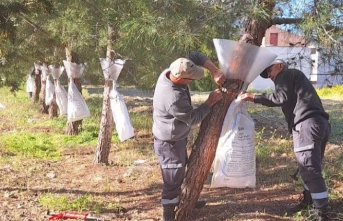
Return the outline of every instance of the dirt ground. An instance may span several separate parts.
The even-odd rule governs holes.
[[[90,195],[100,202],[117,203],[120,207],[104,210],[99,214],[93,215],[104,220],[159,221],[161,216],[160,196],[161,180],[157,159],[149,159],[145,162],[128,166],[113,164],[109,166],[95,165],[91,164],[94,154],[94,146],[78,149],[70,149],[63,152],[60,161],[46,161],[30,159],[21,160],[20,164],[15,161],[0,168],[0,221],[25,221],[48,220],[47,210],[40,205],[39,200],[40,196],[47,193],[60,194],[73,198],[85,195]],[[285,168],[275,165],[267,170],[257,172],[257,183],[255,188],[238,189],[226,188],[210,189],[210,182],[206,182],[200,197],[208,202],[203,209],[195,209],[188,220],[195,221],[237,220],[266,221],[291,220],[302,220],[302,218],[290,218],[284,217],[284,209],[288,206],[297,202],[301,192],[300,184],[293,181],[290,177],[280,175]],[[151,111],[151,94],[142,92],[139,99],[129,94],[124,94],[128,108],[130,112],[146,106]],[[256,127],[268,126],[276,129],[277,134],[287,136],[285,125],[282,120],[274,120],[268,121],[268,118],[255,118]],[[342,146],[330,143],[328,147],[329,151],[342,150]],[[115,157],[119,150],[116,146],[112,147],[110,156],[115,163]],[[335,205],[337,209],[343,211],[343,201],[337,198]],[[343,186],[337,183],[336,190],[340,189],[343,196]],[[152,138],[143,136],[135,139],[147,139],[152,143]],[[194,100],[198,99],[199,94],[193,96]]]

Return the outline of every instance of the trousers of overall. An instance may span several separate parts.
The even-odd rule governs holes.
[[[188,159],[186,147],[187,143],[187,139],[176,141],[165,141],[154,138],[154,146],[155,154],[157,155],[159,164],[160,165],[163,182],[163,188],[161,198],[161,204],[164,205],[170,204],[173,205],[177,205],[179,201],[178,197],[181,193],[181,186],[183,182],[185,174],[187,159]]]
[[[310,118],[297,124],[294,128],[292,132],[293,136],[294,148],[295,155],[299,170],[299,172],[304,184],[304,188],[310,192],[313,202],[313,206],[316,208],[323,208],[328,206],[328,193],[325,181],[322,175],[322,163],[326,146],[331,132],[331,127],[327,119],[326,119],[321,116]]]

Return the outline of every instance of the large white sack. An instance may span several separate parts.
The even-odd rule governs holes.
[[[64,87],[60,85],[60,83],[58,80],[55,88],[56,102],[59,108],[59,112],[60,116],[67,115],[68,111],[67,106],[68,108],[68,95]]]
[[[70,81],[68,89],[68,105],[67,110],[68,108],[67,121],[68,123],[84,119],[91,116],[90,112],[86,103],[78,89],[73,81]]]
[[[55,88],[53,84],[50,80],[50,76],[48,74],[46,82],[46,86],[45,103],[46,105],[50,105],[52,102],[54,97],[55,89]]]
[[[34,87],[35,85],[34,80],[33,80],[31,75],[29,75],[27,80],[26,83],[26,91],[27,93],[34,92]]]
[[[116,126],[116,130],[118,134],[120,141],[124,141],[134,136],[134,129],[132,126],[129,115],[127,109],[127,108],[122,95],[114,88],[110,93],[110,103],[114,121]]]
[[[211,187],[227,187],[236,188],[255,187],[256,183],[256,159],[254,133],[254,122],[243,106],[241,101],[233,100],[228,110],[223,124],[214,162],[214,168]]]

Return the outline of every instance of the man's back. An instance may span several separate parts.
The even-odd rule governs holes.
[[[255,95],[254,100],[255,103],[259,103],[266,106],[273,107],[279,106],[281,107],[288,125],[289,132],[291,132],[294,125],[302,121],[315,116],[322,116],[328,120],[329,116],[325,111],[323,107],[320,99],[316,92],[314,87],[304,74],[304,73],[299,70],[295,69],[285,69],[279,72],[275,78],[275,93],[269,94]]]
[[[282,109],[284,113],[290,129],[296,124],[308,118],[320,115],[328,119],[329,117],[325,111],[323,107],[320,99],[315,89],[304,73],[299,70],[295,69],[287,69],[281,72],[280,72],[275,82],[276,89],[287,94],[287,101],[282,105]]]

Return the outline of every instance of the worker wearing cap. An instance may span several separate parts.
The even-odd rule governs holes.
[[[169,68],[165,69],[159,76],[155,89],[153,100],[153,125],[152,129],[154,137],[154,148],[160,165],[163,182],[163,187],[161,199],[161,203],[163,207],[163,221],[169,221],[174,220],[175,212],[175,207],[179,202],[178,198],[181,193],[181,187],[185,174],[187,159],[187,152],[186,148],[188,135],[192,126],[201,122],[210,111],[211,107],[220,100],[222,99],[222,95],[219,89],[212,91],[206,101],[196,108],[192,106],[190,93],[188,85],[194,80],[200,79],[204,74],[204,70],[200,65],[209,70],[213,76],[215,82],[219,85],[224,84],[225,78],[221,70],[215,66],[207,56],[198,52],[193,52],[186,58],[179,58],[172,63]],[[197,203],[199,207],[206,205],[204,201]]]
[[[252,101],[270,107],[281,107],[288,125],[288,130],[293,136],[294,150],[300,174],[304,184],[303,198],[299,205],[286,209],[287,214],[291,215],[302,210],[313,204],[313,208],[320,220],[329,220],[328,215],[329,207],[327,187],[322,175],[322,168],[321,166],[324,155],[324,153],[331,129],[329,122],[329,115],[325,112],[320,99],[313,86],[302,71],[295,69],[288,69],[287,63],[281,59],[277,59],[259,75],[264,78],[269,78],[275,83],[275,92],[270,94],[263,94],[259,95],[243,92],[238,96],[243,100]]]

